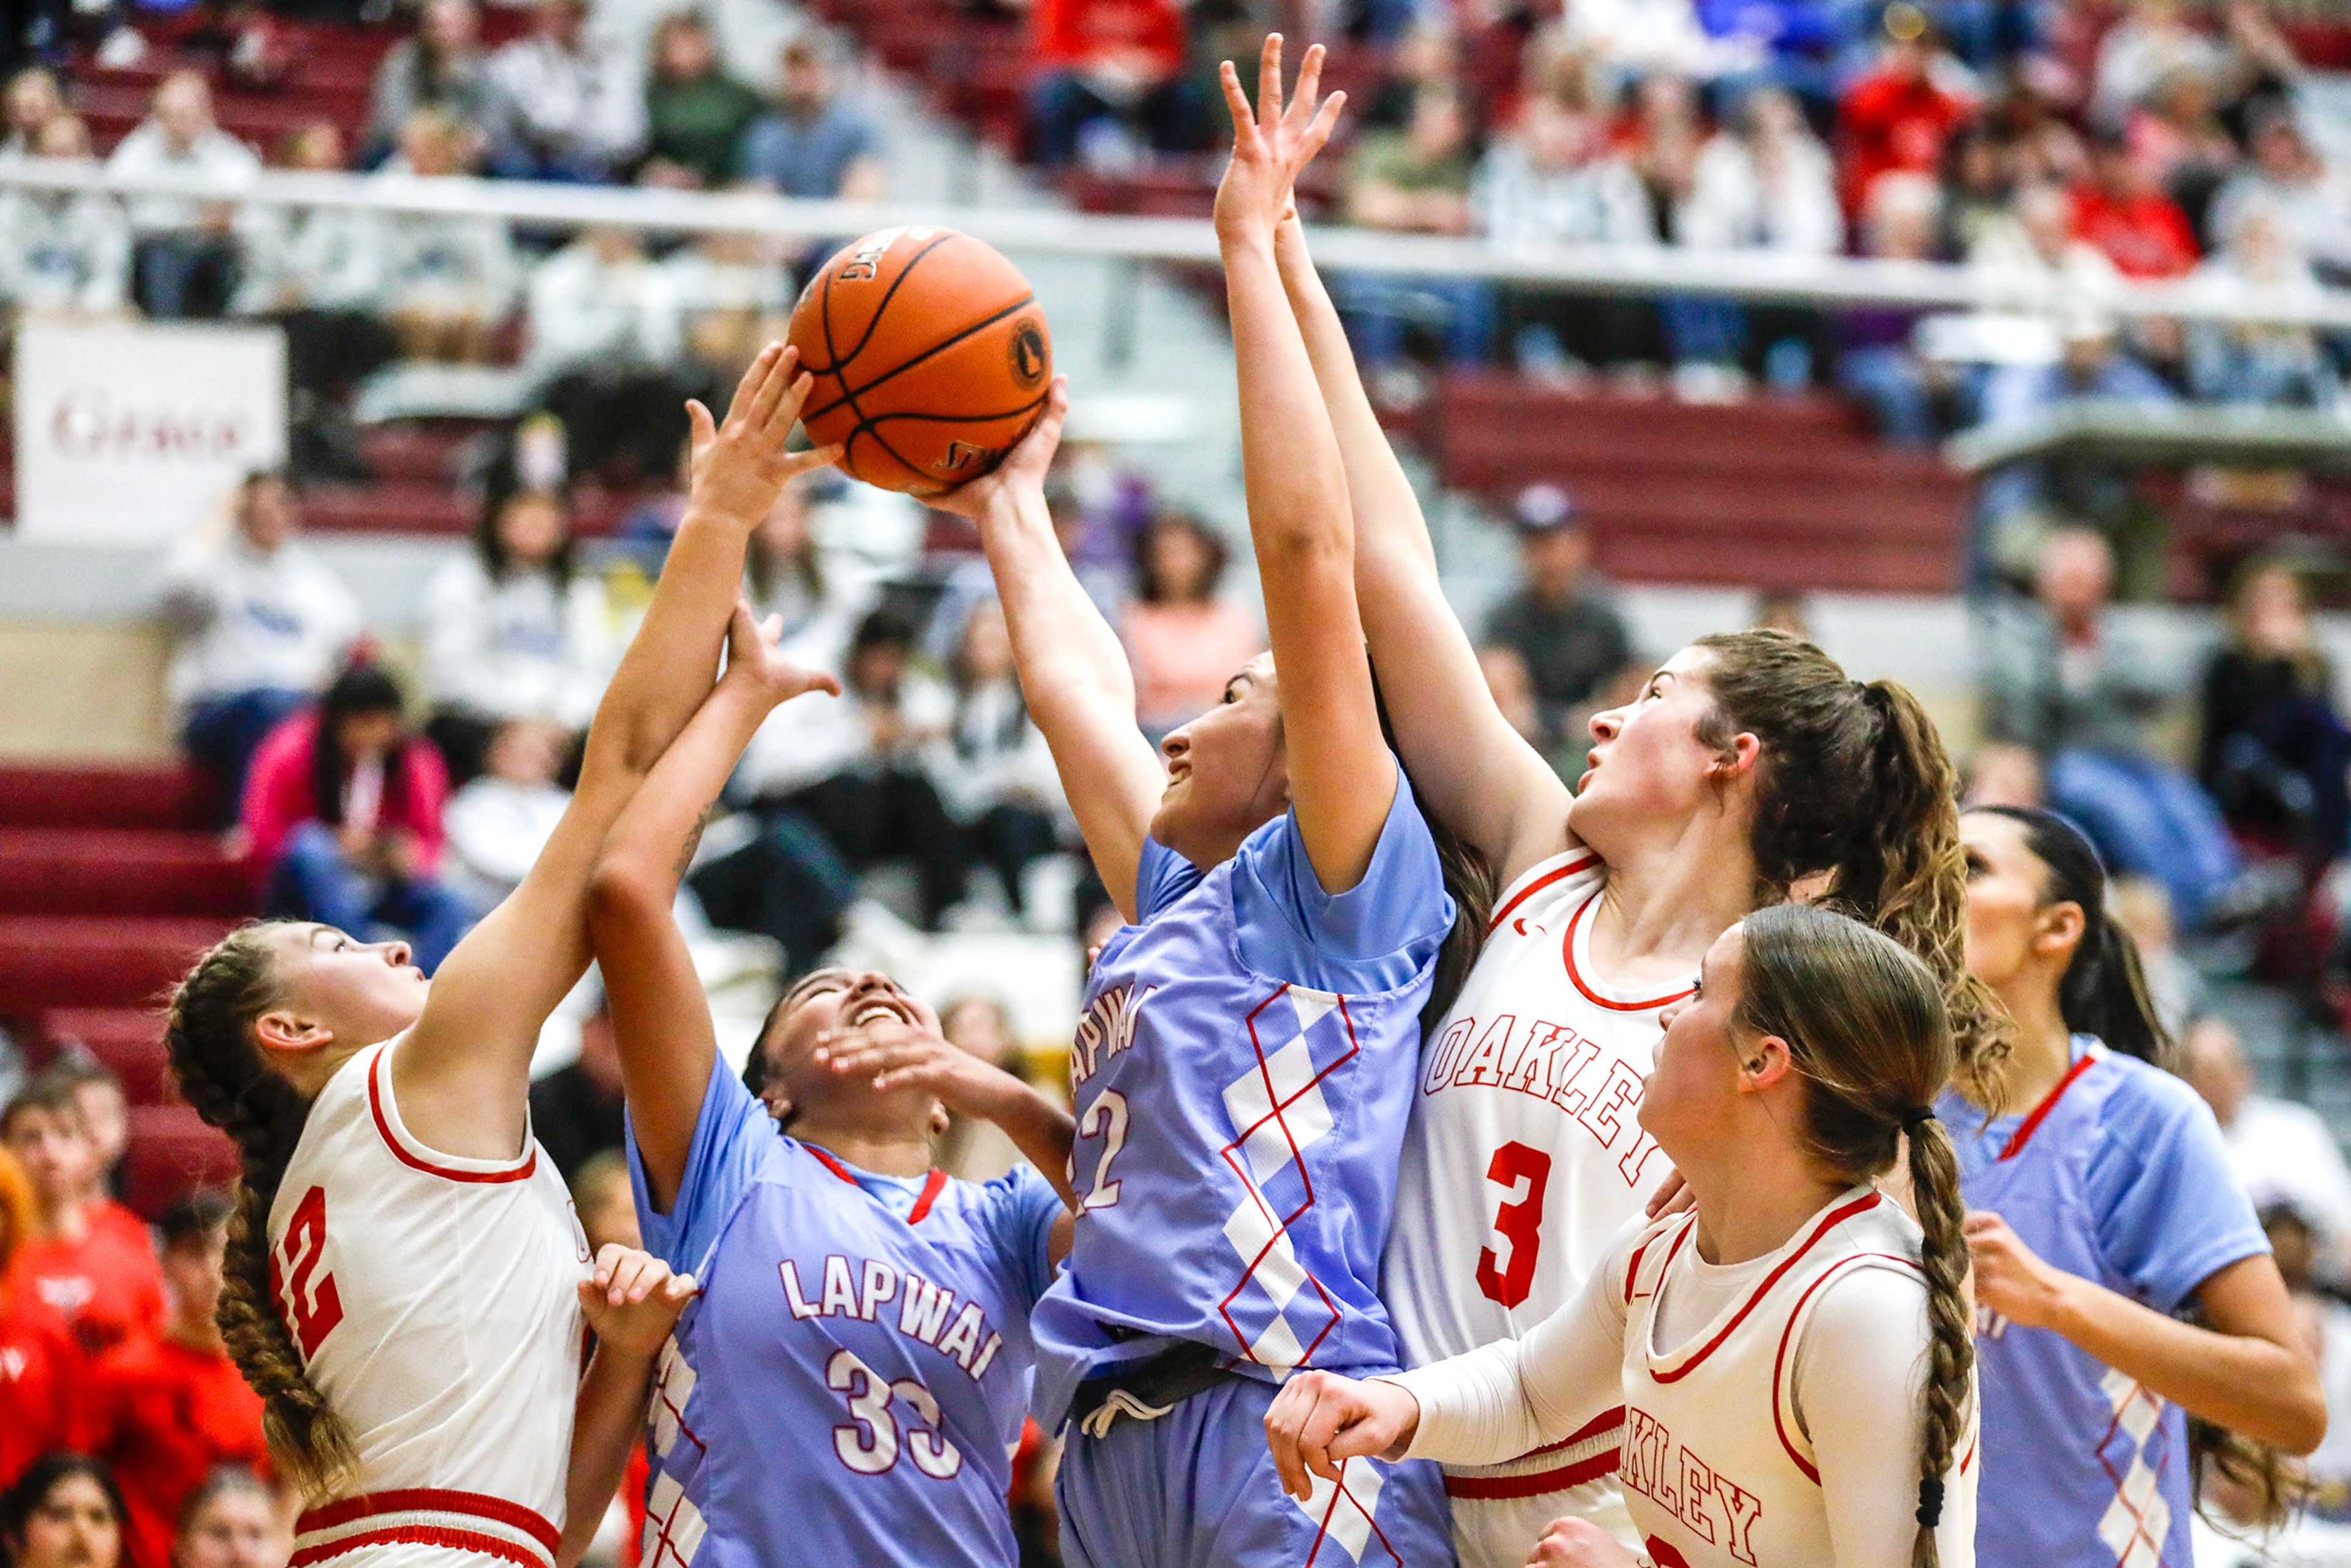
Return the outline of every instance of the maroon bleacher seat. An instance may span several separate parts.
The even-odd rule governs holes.
[[[37,1035],[50,1060],[62,1051],[78,1048],[113,1073],[121,1083],[127,1099],[135,1106],[173,1103],[176,1094],[163,1043],[162,1013],[152,1008],[72,1008],[49,1009],[37,1016]]]
[[[132,1106],[130,1120],[130,1142],[124,1169],[125,1197],[129,1207],[150,1219],[157,1218],[178,1198],[198,1189],[231,1187],[241,1173],[237,1149],[226,1136],[204,1124],[192,1108],[175,1104]]]
[[[161,916],[0,915],[0,1018],[20,1018],[57,1007],[141,1007],[155,1004],[183,975],[198,953],[220,938],[234,923],[228,919]]]
[[[0,828],[0,915],[174,915],[236,916],[250,910],[254,894],[251,871],[225,853],[218,835],[207,832],[105,828]]]
[[[191,768],[16,766],[0,768],[0,826],[15,828],[113,828],[197,830],[211,824],[214,792],[204,776]]]

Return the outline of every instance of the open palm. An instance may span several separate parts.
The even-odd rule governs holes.
[[[1257,106],[1252,110],[1232,61],[1220,65],[1220,80],[1234,124],[1233,152],[1215,200],[1215,224],[1220,238],[1233,239],[1250,235],[1269,235],[1292,207],[1297,176],[1330,140],[1346,97],[1342,91],[1318,102],[1319,80],[1325,53],[1320,44],[1310,47],[1301,65],[1295,94],[1285,109],[1281,82],[1282,36],[1270,33],[1262,47]]]

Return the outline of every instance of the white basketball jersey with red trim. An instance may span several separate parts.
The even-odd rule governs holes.
[[[293,1568],[336,1559],[375,1565],[506,1562],[520,1568],[552,1568],[565,1511],[565,1484],[584,1335],[575,1290],[590,1253],[563,1183],[534,1140],[511,1162],[458,1158],[429,1150],[406,1130],[393,1095],[389,1060],[397,1040],[362,1050],[339,1070],[317,1097],[268,1217],[273,1292],[310,1377],[354,1436],[360,1472],[345,1496],[300,1517]]]
[[[1384,1260],[1383,1292],[1411,1366],[1422,1365],[1524,1333],[1572,1299],[1623,1226],[1637,1213],[1669,1166],[1635,1119],[1659,1033],[1659,1010],[1689,993],[1686,983],[1626,991],[1595,977],[1586,954],[1591,924],[1607,873],[1598,857],[1581,848],[1531,867],[1501,896],[1483,950],[1443,1026],[1424,1047],[1419,1093],[1405,1144],[1395,1218]],[[1464,1568],[1522,1564],[1544,1525],[1565,1513],[1591,1519],[1622,1535],[1625,1520],[1611,1482],[1618,1427],[1597,1412],[1593,1426],[1567,1441],[1501,1466],[1447,1469]]]
[[[1771,1271],[1670,1354],[1658,1354],[1652,1328],[1662,1296],[1688,1274],[1696,1215],[1675,1216],[1651,1225],[1614,1286],[1626,1308],[1623,1367],[1625,1409],[1618,1478],[1647,1560],[1658,1568],[1756,1568],[1757,1564],[1826,1564],[1835,1558],[1814,1452],[1792,1396],[1793,1367],[1810,1314],[1827,1286],[1858,1270],[1888,1269],[1918,1280],[1919,1230],[1896,1204],[1864,1188],[1818,1216]],[[1975,1430],[1972,1407],[1943,1504],[1936,1538],[1945,1563],[1959,1568],[1973,1563]]]

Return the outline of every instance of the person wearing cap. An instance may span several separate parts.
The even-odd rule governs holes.
[[[1487,621],[1482,643],[1510,649],[1522,663],[1532,686],[1541,729],[1547,745],[1574,740],[1576,710],[1589,706],[1604,686],[1631,661],[1631,649],[1625,623],[1591,573],[1592,542],[1586,523],[1572,497],[1556,485],[1527,486],[1514,506],[1522,577],[1521,585],[1496,606]]]
[[[737,175],[789,197],[877,201],[886,193],[887,172],[878,131],[865,114],[839,95],[831,50],[821,36],[810,32],[792,37],[780,51],[778,87],[772,110],[746,129],[736,153]]]
[[[502,177],[598,183],[609,182],[645,140],[645,112],[641,76],[620,52],[587,34],[587,0],[538,0],[532,32],[493,53],[487,66],[492,89],[489,172]]]

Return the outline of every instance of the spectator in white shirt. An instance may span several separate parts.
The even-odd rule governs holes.
[[[2248,138],[2248,162],[2218,193],[2206,222],[2215,236],[2230,234],[2242,207],[2262,201],[2273,205],[2287,221],[2300,254],[2336,282],[2351,271],[2351,176],[2332,166],[2310,141],[2288,107],[2272,104],[2255,110]]]
[[[126,214],[116,199],[99,193],[54,193],[17,190],[0,194],[0,301],[18,311],[110,315],[124,309],[130,277],[131,233]],[[64,113],[46,120],[37,132],[32,155],[43,160],[93,162],[87,126],[78,117]]]
[[[672,368],[679,357],[674,315],[659,272],[632,230],[595,226],[537,266],[528,287],[530,343],[527,364],[538,386],[538,403],[562,420],[574,472],[590,474],[618,457],[632,465],[640,479],[665,474],[679,444],[688,434],[683,402],[686,395],[715,396],[715,384],[686,385]]]
[[[362,629],[358,602],[339,576],[298,540],[299,501],[288,477],[275,471],[256,473],[242,482],[225,524],[183,542],[165,561],[158,593],[159,613],[180,636],[168,675],[168,691],[182,717],[183,743],[194,761],[219,782],[225,815],[235,817],[251,756],[272,728],[308,701],[324,685]]]
[[[1009,634],[1000,602],[992,597],[974,606],[965,622],[949,669],[954,711],[946,731],[928,750],[928,772],[942,801],[964,834],[967,859],[993,870],[1001,883],[1007,905],[1017,918],[1029,914],[1022,879],[1030,862],[1057,850],[1061,838],[1056,812],[1064,800],[1050,753],[1027,711],[1015,672]]]
[[[782,242],[770,235],[708,230],[675,250],[656,266],[656,285],[676,361],[685,367],[689,379],[731,386],[768,341],[784,339],[795,297],[793,276]]]
[[[844,662],[855,629],[873,605],[874,592],[870,571],[860,572],[853,562],[829,556],[816,538],[814,501],[819,476],[810,475],[789,482],[748,544],[746,566],[746,594],[759,617],[781,617],[782,642],[796,661],[834,671]]]
[[[496,331],[511,311],[520,291],[522,268],[506,224],[497,218],[402,213],[385,225],[382,302],[405,357],[482,364],[491,359]],[[415,110],[402,128],[402,154],[375,176],[384,182],[448,178],[467,172],[468,137],[446,110],[429,108]]]
[[[151,317],[211,317],[225,315],[236,291],[240,260],[234,204],[154,193],[132,198],[129,209],[134,235],[134,288],[141,306]],[[199,174],[230,183],[249,180],[261,167],[250,148],[215,124],[209,87],[201,72],[183,69],[164,77],[153,94],[151,116],[124,138],[107,162],[110,172],[130,175],[173,173]]]
[[[5,132],[0,139],[0,162],[35,155],[41,130],[48,121],[65,115],[68,111],[57,75],[44,67],[29,66],[16,72],[7,82],[5,103]]]
[[[2188,21],[2179,0],[2135,0],[2127,15],[2105,32],[2098,49],[2095,72],[2095,106],[2102,113],[2112,117],[2142,103],[2167,77],[2185,70],[2209,78],[2217,78],[2224,60],[2219,45]]]
[[[2184,1041],[2184,1076],[2210,1107],[2224,1136],[2231,1165],[2239,1183],[2257,1207],[2282,1201],[2291,1204],[2315,1229],[2320,1245],[2320,1272],[2338,1286],[2351,1279],[2351,1170],[2325,1119],[2311,1106],[2255,1093],[2253,1073],[2237,1030],[2225,1018],[2209,1014],[2189,1024]]]
[[[2307,327],[2247,322],[2199,321],[2189,327],[2187,365],[2191,393],[2206,401],[2267,405],[2328,406],[2338,384],[2314,331]],[[2199,265],[2190,280],[2221,298],[2262,298],[2274,302],[2315,305],[2325,293],[2296,242],[2292,221],[2278,204],[2263,199],[2231,204],[2220,250]]]
[[[579,732],[592,716],[611,668],[606,601],[599,581],[578,570],[569,499],[562,494],[519,485],[508,463],[495,470],[477,520],[472,550],[446,563],[430,582],[423,605],[423,670],[434,712],[426,731],[442,751],[454,780],[468,781],[480,771],[489,737],[499,723],[518,718],[546,719]]]
[[[557,783],[572,740],[572,732],[560,724],[532,718],[515,718],[500,724],[488,741],[483,774],[456,790],[444,810],[444,826],[454,862],[444,874],[479,908],[491,908],[513,892],[538,857],[569,802],[570,794]]]
[[[843,695],[839,700],[787,705],[769,717],[751,743],[737,776],[760,819],[760,834],[747,847],[695,873],[694,885],[714,924],[768,934],[785,947],[789,972],[803,971],[837,938],[840,916],[857,896],[860,872],[888,862],[911,862],[919,879],[922,922],[930,930],[962,896],[967,883],[959,834],[925,767],[925,755],[953,720],[953,700],[944,686],[911,668],[915,632],[904,617],[886,608],[872,612],[859,624],[841,671]]]
[[[484,136],[493,110],[486,57],[479,46],[479,14],[474,0],[427,0],[418,13],[415,33],[389,50],[377,68],[371,88],[370,111],[362,149],[362,165],[371,165],[392,153],[411,114],[423,107],[444,109],[470,135]]]
[[[641,69],[636,63],[587,32],[587,0],[538,0],[533,33],[494,52],[487,66],[492,89],[490,172],[502,177],[597,183],[610,182],[643,143],[646,132]]]
[[[392,357],[396,342],[378,314],[383,288],[386,221],[381,214],[347,207],[257,207],[242,225],[246,262],[235,305],[237,315],[274,319],[287,334],[287,381],[295,390],[338,398]],[[298,127],[280,144],[278,162],[290,172],[339,173],[345,164],[342,133],[332,121],[319,119]]]

